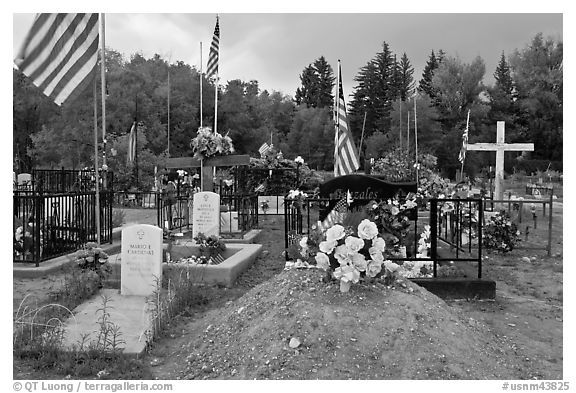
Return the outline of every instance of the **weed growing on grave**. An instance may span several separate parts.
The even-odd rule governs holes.
[[[124,210],[120,209],[113,209],[112,214],[112,227],[114,228],[121,227],[124,223],[126,214]]]
[[[63,322],[66,317],[74,318],[73,313],[67,308],[58,304],[47,304],[39,307],[26,304],[30,300],[26,297],[19,306],[14,320],[13,351],[14,356],[27,361],[36,371],[49,373],[51,377],[56,375],[79,378],[120,379],[150,379],[150,373],[140,360],[128,358],[121,354],[120,346],[124,343],[118,328],[110,319],[109,307],[109,299],[103,298],[98,321],[100,327],[96,341],[89,341],[89,335],[84,336],[74,349],[67,351],[63,350]]]

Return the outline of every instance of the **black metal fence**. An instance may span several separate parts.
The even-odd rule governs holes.
[[[247,195],[220,195],[220,211],[221,233],[244,233],[250,230],[258,227],[258,220],[257,197],[254,193]],[[174,201],[170,202],[159,194],[157,194],[156,204],[157,208],[157,225],[162,228],[172,231],[177,230],[192,230],[192,222],[193,197],[185,195],[177,195]]]
[[[45,193],[61,193],[76,192],[95,191],[95,175],[94,170],[81,170],[61,169],[57,170],[47,169],[33,169],[31,172],[31,179],[28,185],[15,185],[15,190],[32,190]],[[112,172],[99,170],[100,182],[100,188],[109,190],[113,189],[113,180],[114,176]]]
[[[45,194],[32,191],[14,191],[13,198],[13,215],[14,219],[13,230],[13,262],[35,263],[38,267],[40,262],[77,250],[85,243],[91,241],[97,242],[96,213],[96,193],[92,191],[69,193],[63,193]],[[113,195],[112,191],[100,191],[100,243],[108,243],[112,242],[112,203]]]
[[[158,200],[161,199],[162,193],[157,191],[153,192],[136,192],[124,191],[120,192],[116,191],[114,194],[114,199],[113,201],[114,207],[137,208],[151,209],[155,209],[158,203]]]
[[[411,218],[412,222],[409,230],[414,232],[413,243],[406,247],[412,250],[406,257],[393,256],[388,260],[433,261],[433,278],[438,277],[438,265],[450,262],[469,262],[476,266],[478,279],[482,277],[482,223],[483,205],[481,199],[430,199],[429,204],[429,216],[425,218],[420,214],[416,214]],[[323,207],[331,203],[328,199],[309,198],[296,202],[285,197],[284,206],[285,232],[285,249],[298,242],[301,237],[309,235],[314,225],[321,221]],[[428,222],[430,226],[430,248],[429,257],[418,257],[416,251],[418,247],[418,233]]]

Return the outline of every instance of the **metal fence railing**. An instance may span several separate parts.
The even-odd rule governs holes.
[[[414,251],[405,257],[390,257],[391,260],[428,261],[433,261],[433,278],[438,277],[438,265],[447,262],[471,262],[476,265],[478,278],[482,278],[482,225],[483,205],[481,199],[430,199],[428,222],[430,226],[430,237],[431,241],[429,257],[418,257],[416,253],[417,247],[419,227],[423,230],[425,222],[418,223],[424,218],[418,213],[411,216],[412,221],[410,230],[414,232],[413,243],[406,247]],[[327,199],[304,199],[297,202],[286,198],[284,202],[285,244],[286,249],[299,241],[302,237],[310,234],[313,226],[325,216],[323,208],[332,203]]]
[[[14,237],[13,258],[14,262],[35,263],[38,267],[40,262],[77,250],[87,242],[97,241],[96,212],[96,193],[92,191],[85,192],[42,194],[31,191],[14,191],[13,198],[13,214],[14,220],[13,229]],[[108,243],[112,241],[112,199],[113,195],[111,191],[100,191],[100,243]]]

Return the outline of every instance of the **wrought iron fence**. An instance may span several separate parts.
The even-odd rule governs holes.
[[[416,213],[409,219],[412,221],[410,231],[414,232],[413,243],[406,247],[411,251],[404,257],[395,256],[388,259],[395,260],[426,261],[433,261],[433,278],[438,277],[438,265],[453,262],[469,262],[476,265],[478,278],[482,278],[482,219],[477,219],[483,215],[483,204],[481,199],[430,199],[428,203],[429,209],[427,218],[422,215],[422,211]],[[285,198],[284,203],[285,239],[285,246],[286,250],[304,236],[308,236],[313,228],[325,215],[324,209],[327,205],[332,205],[334,201],[329,199],[309,198],[297,201]],[[418,233],[427,222],[430,226],[430,237],[431,241],[429,257],[417,257],[418,239]]]
[[[220,215],[221,229],[221,233],[244,233],[250,230],[258,227],[257,197],[254,193],[249,195],[220,195],[221,211]],[[170,231],[179,230],[192,230],[193,197],[180,195],[176,197],[174,202],[170,203],[166,198],[158,197],[156,202],[157,210],[157,225]]]
[[[45,193],[82,192],[95,190],[95,175],[94,170],[79,170],[61,169],[57,170],[47,169],[33,169],[31,173],[31,189]],[[114,176],[112,172],[99,170],[100,182],[100,187],[105,188],[109,190],[113,189],[113,182]]]
[[[74,251],[87,242],[97,241],[96,214],[96,193],[92,191],[84,192],[44,194],[29,191],[14,191],[13,198],[13,212],[14,220],[13,229],[14,237],[13,258],[14,262],[35,263],[38,267],[40,262]],[[100,191],[100,243],[108,243],[112,242],[112,201],[113,195],[111,191]]]
[[[134,192],[125,191],[121,192],[114,192],[114,206],[117,207],[138,208],[151,209],[155,209],[158,203],[158,200],[162,198],[162,193],[157,191],[151,192]],[[183,197],[185,195],[180,195]]]

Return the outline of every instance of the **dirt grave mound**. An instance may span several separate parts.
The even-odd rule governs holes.
[[[492,333],[488,327],[479,321],[463,317],[441,299],[409,281],[398,281],[392,286],[361,284],[353,285],[349,293],[341,293],[337,284],[328,285],[322,282],[323,273],[316,270],[289,270],[282,273],[252,289],[239,299],[220,309],[212,310],[194,324],[187,326],[195,331],[175,356],[185,360],[177,370],[163,370],[162,366],[156,368],[156,374],[177,379],[516,379],[519,368],[517,362],[511,355],[510,343]]]

